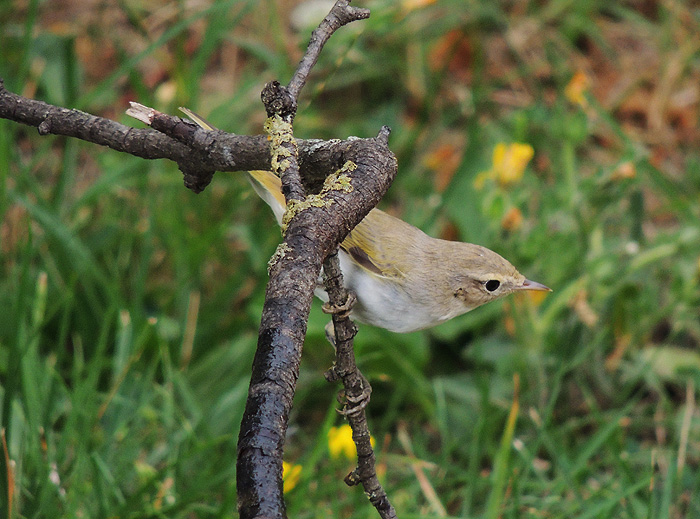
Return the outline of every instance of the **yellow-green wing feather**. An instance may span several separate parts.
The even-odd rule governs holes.
[[[410,254],[410,249],[412,234],[416,229],[402,221],[378,209],[373,209],[349,234],[339,246],[346,252],[364,269],[378,276],[389,278],[397,278],[404,277],[406,273],[402,270],[401,259],[406,254]]]
[[[249,178],[254,189],[259,196],[270,206],[278,222],[281,226],[283,216],[286,209],[286,201],[282,193],[281,184],[281,179],[271,172],[260,170],[248,171]]]

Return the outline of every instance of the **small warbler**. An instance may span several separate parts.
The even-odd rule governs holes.
[[[433,238],[411,225],[378,209],[373,209],[348,235],[340,245],[339,259],[345,285],[358,297],[350,315],[356,320],[395,332],[411,332],[431,327],[463,314],[479,306],[517,291],[525,290],[550,291],[546,286],[527,279],[500,255],[482,246]],[[249,171],[249,178],[256,192],[272,209],[280,225],[286,208],[286,203],[282,193],[280,178],[268,171]],[[214,129],[206,121],[189,110],[180,108],[203,129]],[[320,285],[315,294],[325,302],[328,298]]]
[[[357,300],[351,315],[359,321],[395,332],[411,332],[434,326],[518,290],[532,290],[549,291],[548,287],[525,278],[509,262],[493,251],[478,245],[432,238],[417,228],[378,209],[373,209],[348,235],[340,245],[339,259],[345,285],[356,294]],[[268,171],[249,171],[249,177],[256,192],[272,209],[280,225],[286,208],[279,177]],[[327,301],[326,293],[320,288],[315,292],[322,300]]]

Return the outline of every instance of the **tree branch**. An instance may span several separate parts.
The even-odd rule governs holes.
[[[371,436],[368,425],[365,410],[371,391],[371,387],[356,365],[355,361],[353,341],[358,329],[349,318],[349,311],[355,296],[344,287],[337,252],[327,258],[323,266],[325,288],[328,294],[335,337],[336,359],[334,366],[325,374],[329,382],[341,380],[344,387],[345,404],[341,412],[347,419],[352,429],[354,442],[357,448],[358,462],[357,468],[345,478],[345,482],[351,486],[362,484],[366,494],[383,519],[396,519],[396,513],[376,475],[376,460],[371,442]]]
[[[377,139],[372,146],[349,146],[342,157],[358,167],[347,176],[350,191],[330,188],[325,194],[323,208],[311,205],[298,213],[290,223],[283,241],[271,263],[271,269],[248,399],[239,438],[239,459],[237,469],[240,514],[242,518],[255,517],[284,517],[281,479],[282,449],[299,367],[301,352],[311,302],[323,259],[376,204],[388,187],[397,172],[395,159],[384,143]]]
[[[265,126],[270,138],[272,169],[280,176],[287,207],[284,219],[284,238],[270,262],[270,273],[248,398],[239,436],[237,474],[240,518],[245,519],[256,517],[285,517],[282,477],[283,446],[296,384],[308,317],[322,262],[377,203],[388,187],[396,172],[396,162],[387,145],[388,130],[383,130],[375,141],[377,155],[345,153],[342,168],[327,179],[319,195],[307,199],[299,171],[299,151],[293,136],[293,125],[299,94],[326,41],[342,25],[369,15],[368,11],[349,8],[348,0],[338,0],[321,25],[314,32],[306,53],[287,88],[274,81],[265,85],[261,97],[269,117]]]
[[[138,129],[107,119],[76,110],[63,108],[20,96],[5,89],[0,77],[0,117],[30,126],[37,127],[42,135],[51,134],[73,137],[146,159],[168,159],[178,164],[182,171],[200,171],[202,176],[195,176],[187,187],[198,193],[206,187],[206,176],[214,171],[271,170],[271,160],[269,143],[265,135],[237,135],[218,130],[208,131],[178,117],[165,114],[149,108],[152,128]],[[310,192],[318,192],[328,172],[343,166],[342,156],[350,141],[332,140],[295,140],[299,151],[299,162],[300,172],[305,188]]]
[[[370,13],[369,9],[357,8],[349,5],[349,0],[339,0],[334,6],[330,12],[313,32],[306,52],[298,66],[289,84],[288,89],[292,97],[297,101],[300,92],[306,82],[312,68],[317,61],[323,47],[334,32],[342,26],[357,20],[365,19],[369,18]]]

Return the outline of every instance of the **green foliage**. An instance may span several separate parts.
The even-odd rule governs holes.
[[[363,326],[357,340],[358,361],[374,388],[369,412],[384,484],[401,517],[606,518],[675,519],[700,515],[700,430],[696,402],[700,380],[700,159],[697,153],[698,18],[694,11],[636,2],[422,2],[375,1],[370,19],[341,29],[329,42],[303,94],[294,130],[299,137],[332,138],[375,135],[384,123],[392,127],[391,145],[401,169],[383,207],[433,235],[480,243],[501,253],[528,276],[555,289],[544,301],[518,297],[488,305],[428,332],[401,336]],[[266,280],[266,263],[280,238],[272,216],[238,175],[218,173],[204,194],[189,193],[172,163],[146,161],[65,138],[38,137],[33,130],[0,120],[0,422],[9,456],[0,455],[0,516],[8,515],[7,492],[13,490],[13,517],[235,517],[235,463],[237,430],[244,406]],[[268,79],[288,80],[310,33],[289,28],[286,3],[227,0],[204,7],[149,8],[124,1],[99,16],[77,10],[81,23],[73,25],[48,3],[30,2],[20,11],[0,6],[0,75],[12,91],[136,124],[122,115],[129,99],[173,113],[186,104],[220,128],[240,134],[261,132],[264,115],[258,93]],[[334,390],[321,376],[333,360],[322,331],[327,317],[313,309],[287,445],[286,460],[302,466],[300,480],[287,496],[290,517],[372,515],[364,494],[341,483],[353,462],[328,457],[327,433],[337,423]],[[510,185],[481,172],[492,171],[494,146],[517,142],[531,146],[536,156]],[[590,79],[578,101],[567,89],[581,69]],[[647,69],[625,65],[633,55],[645,55]],[[642,92],[644,111],[629,99]]]

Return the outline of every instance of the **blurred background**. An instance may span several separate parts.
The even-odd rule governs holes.
[[[330,39],[302,95],[294,132],[301,138],[369,137],[388,124],[400,174],[380,207],[438,237],[479,243],[505,256],[527,276],[554,288],[546,297],[508,297],[429,331],[400,336],[362,325],[356,343],[358,363],[375,388],[368,412],[378,456],[380,477],[401,517],[534,518],[700,518],[700,224],[700,3],[674,0],[574,1],[379,0],[355,3],[372,10],[371,18],[343,28]],[[36,130],[0,119],[0,388],[2,441],[0,505],[15,517],[236,518],[235,455],[267,276],[266,263],[281,238],[271,213],[240,174],[219,172],[202,195],[185,190],[177,167],[165,161],[146,161],[73,139],[38,136]],[[123,113],[133,100],[175,115],[184,104],[222,129],[239,134],[261,134],[265,115],[258,95],[267,80],[289,81],[312,29],[330,8],[326,1],[254,1],[6,0],[0,4],[0,75],[9,91],[142,127]],[[316,304],[312,314],[285,452],[288,513],[293,517],[372,517],[374,512],[360,489],[345,487],[341,480],[353,467],[353,451],[344,447],[347,432],[335,410],[337,389],[322,378],[334,355],[322,332],[327,318]]]

